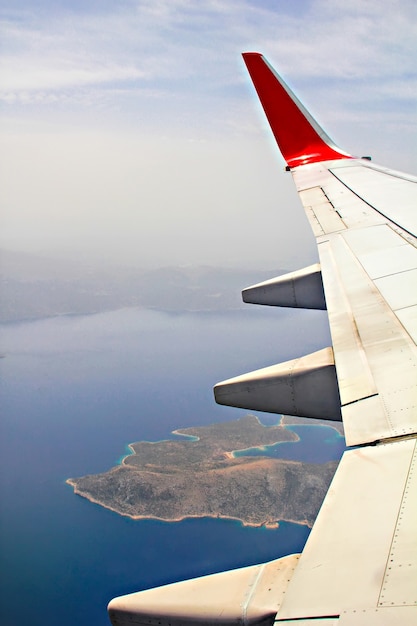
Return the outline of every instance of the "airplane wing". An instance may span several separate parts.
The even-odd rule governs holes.
[[[417,462],[416,443],[417,419],[417,179],[373,164],[366,158],[355,158],[338,148],[259,53],[244,53],[243,58],[318,242],[319,264],[252,286],[242,292],[246,302],[276,306],[328,309],[332,346],[316,353],[236,377],[215,385],[215,399],[221,404],[277,413],[343,420],[347,444],[356,447],[345,452],[301,556],[292,555],[262,565],[230,571],[117,598],[108,605],[113,625],[132,624],[260,624],[329,626],[417,624]]]

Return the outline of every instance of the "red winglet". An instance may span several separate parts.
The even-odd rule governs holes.
[[[352,157],[338,148],[300,102],[278,74],[274,70],[260,53],[249,52],[242,55],[278,145],[287,165],[291,168],[310,163]]]

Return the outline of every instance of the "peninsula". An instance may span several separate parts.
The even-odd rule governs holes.
[[[174,431],[174,435],[183,435],[176,440],[166,440],[153,443],[143,441],[130,444],[132,453],[124,458],[121,464],[104,473],[66,480],[77,494],[118,513],[135,519],[154,518],[169,521],[177,521],[187,517],[216,517],[237,519],[248,525],[276,526],[279,520],[297,522],[312,526],[338,463],[313,464],[270,458],[266,456],[234,456],[234,451],[266,446],[285,441],[296,441],[298,436],[281,424],[264,427],[254,415],[248,415],[235,421]]]

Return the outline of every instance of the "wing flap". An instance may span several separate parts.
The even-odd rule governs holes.
[[[417,615],[417,544],[414,539],[417,525],[416,442],[412,439],[353,450],[345,452],[287,590],[277,617],[277,624],[282,620],[341,615],[342,625],[342,614],[356,609],[382,612],[395,608],[409,607],[415,619]]]
[[[377,169],[362,160],[342,161],[307,165],[293,170],[293,176],[307,215],[317,238],[320,262],[328,312],[346,436],[349,446],[417,432],[417,353],[416,348],[417,326],[417,258],[416,238],[409,232],[413,219],[408,219],[406,229],[399,226],[401,219],[408,216],[414,202],[417,186],[412,178]],[[388,206],[393,200],[393,192],[398,193],[398,204],[403,203],[398,213]],[[330,217],[321,220],[324,204],[326,197],[326,210]],[[370,202],[364,200],[367,190],[370,190]],[[384,201],[385,193],[390,202]]]
[[[383,290],[378,288],[378,281],[372,281],[361,263],[362,254],[354,245],[355,238],[350,231],[326,237],[318,246],[339,386],[347,445],[354,445],[415,432],[417,427],[416,403],[417,399],[417,351],[414,342],[391,307],[399,283],[401,298],[397,301],[398,305],[404,304],[404,298],[415,302],[417,296],[411,272],[399,272],[390,276],[389,283],[381,278]],[[367,412],[359,421],[353,417],[361,409],[351,405],[366,399],[376,397],[372,402],[372,413]],[[388,226],[378,226],[366,229],[372,246],[375,227],[382,233]],[[363,250],[369,249],[361,238]],[[394,285],[394,291],[390,294],[388,289]],[[397,234],[390,231],[392,235],[401,239]]]
[[[326,240],[319,247],[321,261],[326,268],[326,276],[324,284],[327,307],[331,307],[332,315],[332,337],[333,345],[338,344],[343,352],[345,358],[338,358],[337,373],[342,405],[345,405],[363,398],[375,395],[377,390],[357,328],[354,322],[353,315],[347,294],[343,288],[339,275],[337,260],[330,242]]]

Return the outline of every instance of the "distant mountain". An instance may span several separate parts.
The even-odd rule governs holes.
[[[86,314],[133,306],[170,311],[218,311],[233,310],[243,307],[240,295],[242,288],[280,274],[285,270],[260,271],[202,266],[166,267],[149,270],[129,267],[100,267],[78,261],[71,262],[24,253],[0,251],[0,322],[47,317],[68,314]]]

